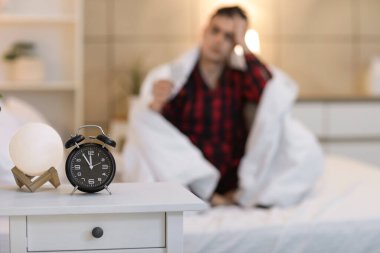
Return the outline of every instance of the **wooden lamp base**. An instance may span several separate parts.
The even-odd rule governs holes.
[[[39,188],[48,181],[56,188],[60,185],[60,182],[57,171],[54,167],[52,167],[34,180],[33,181],[34,176],[30,176],[26,174],[16,167],[15,166],[12,170],[15,180],[17,184],[21,189],[24,185],[32,192],[33,192]]]

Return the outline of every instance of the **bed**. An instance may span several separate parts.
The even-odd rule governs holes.
[[[215,253],[288,252],[342,252],[346,253],[355,252],[380,252],[380,202],[377,198],[380,194],[380,171],[375,167],[346,158],[338,157],[327,157],[326,162],[326,169],[317,186],[314,193],[303,203],[295,207],[284,209],[276,208],[268,210],[262,209],[244,209],[237,207],[218,207],[199,213],[190,212],[185,214],[184,223],[184,253]],[[0,220],[0,253],[8,253],[8,220],[3,216]]]
[[[316,188],[315,192],[305,201],[300,205],[292,208],[267,210],[259,209],[243,209],[236,207],[220,207],[198,214],[188,213],[184,220],[186,253],[210,252],[217,253],[237,252],[241,253],[256,252],[306,252],[310,253],[317,252],[380,252],[380,202],[376,197],[380,195],[380,169],[349,159],[340,157],[328,157],[326,161],[326,169]]]

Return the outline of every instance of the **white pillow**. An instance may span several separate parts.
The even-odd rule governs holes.
[[[12,183],[14,182],[12,173],[10,171],[14,165],[10,157],[9,152],[9,144],[12,137],[16,132],[20,126],[19,121],[13,116],[9,112],[6,107],[2,105],[2,109],[0,113],[0,171],[0,185]]]
[[[45,117],[36,109],[33,106],[22,100],[14,97],[7,97],[5,101],[4,100],[6,109],[10,112],[10,114],[18,119],[21,124],[29,123],[30,122],[37,122],[44,123],[48,124],[48,123]]]

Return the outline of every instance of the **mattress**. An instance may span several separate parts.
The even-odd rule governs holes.
[[[245,209],[237,207],[218,207],[200,213],[186,212],[184,219],[184,253],[218,253],[287,252],[305,252],[310,253],[323,252],[342,252],[346,253],[355,252],[380,252],[380,202],[378,198],[380,194],[380,169],[345,158],[335,157],[329,157],[326,161],[326,169],[315,190],[303,203],[295,207],[282,209],[274,208],[268,210],[255,208]],[[8,219],[0,216],[0,253],[9,253],[8,228]]]

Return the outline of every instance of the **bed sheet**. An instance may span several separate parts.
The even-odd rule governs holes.
[[[350,159],[337,157],[327,157],[326,162],[326,169],[315,190],[308,199],[298,206],[286,209],[274,208],[269,210],[259,209],[244,209],[237,207],[218,207],[200,213],[186,212],[184,219],[184,253],[216,253],[289,252],[305,252],[309,253],[326,252],[342,252],[346,253],[373,252],[380,252],[380,202],[378,198],[380,194],[380,169]],[[8,219],[0,216],[0,253],[9,253],[8,230]]]
[[[201,253],[208,252],[217,253],[280,252],[305,252],[309,253],[318,252],[380,252],[380,202],[377,198],[380,194],[380,169],[349,159],[338,157],[328,157],[326,161],[326,169],[315,190],[308,199],[298,206],[285,209],[274,208],[269,210],[259,209],[243,209],[236,207],[219,207],[200,213],[186,213],[184,220],[184,243],[185,253]]]

